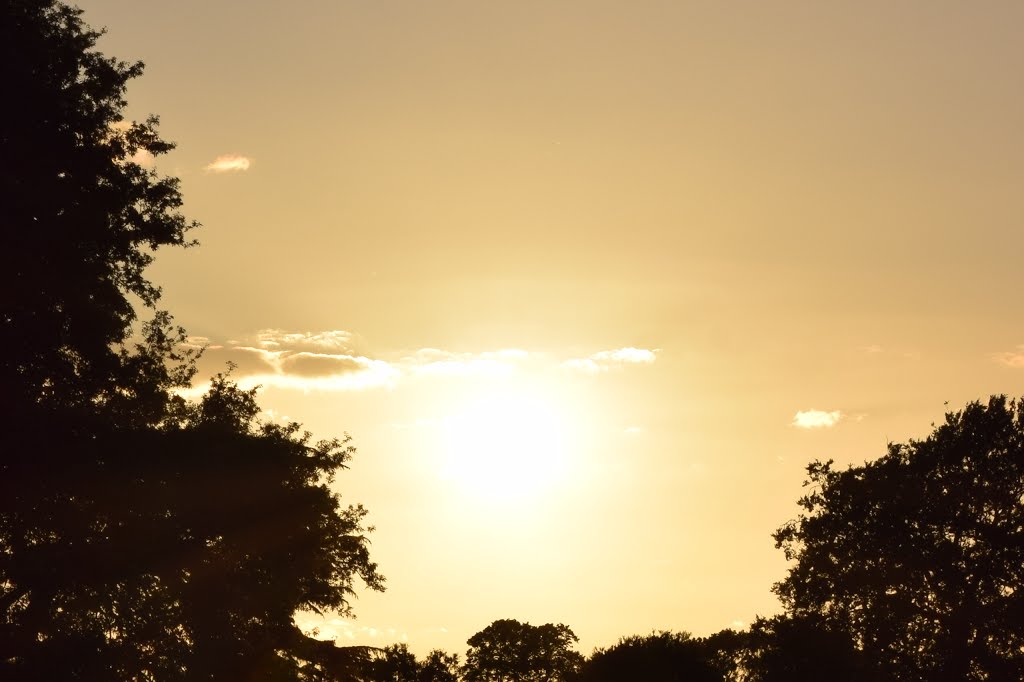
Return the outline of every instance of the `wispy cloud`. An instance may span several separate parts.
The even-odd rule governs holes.
[[[991,354],[991,358],[995,361],[1012,368],[1024,368],[1024,344],[1017,346],[1016,351],[1001,352]]]
[[[424,348],[409,354],[385,359],[371,357],[355,349],[361,344],[356,334],[344,330],[312,331],[290,331],[278,329],[264,329],[251,336],[214,345],[208,337],[189,337],[185,345],[206,348],[201,361],[200,376],[208,377],[223,370],[230,361],[234,366],[232,377],[243,388],[258,386],[313,391],[346,391],[394,387],[400,380],[418,377],[440,376],[489,377],[508,376],[531,356],[526,350],[508,349],[470,353]],[[198,386],[193,392],[202,392]]]
[[[187,336],[183,345],[191,349],[198,349],[205,348],[211,345],[211,342],[209,338],[204,336],[189,335]]]
[[[354,348],[356,337],[350,332],[342,330],[332,330],[316,332],[290,332],[277,329],[264,329],[256,334],[256,343],[259,347],[271,349],[284,347],[294,350],[321,350],[350,351]]]
[[[200,364],[200,376],[209,376],[224,369],[228,362],[234,365],[233,378],[243,389],[258,386],[293,389],[307,391],[348,391],[393,386],[401,374],[400,370],[387,361],[370,358],[355,352],[351,349],[352,334],[341,330],[320,332],[286,332],[279,330],[262,330],[253,337],[214,345],[206,337],[189,337],[188,345],[207,347]]]
[[[812,409],[805,411],[798,411],[793,418],[792,425],[799,428],[808,429],[828,428],[836,425],[844,416],[840,410],[826,411]]]
[[[363,357],[339,354],[299,352],[285,355],[279,358],[279,373],[301,377],[316,377],[331,376],[355,373],[365,369],[372,365],[374,361]]]
[[[246,390],[258,386],[296,390],[307,392],[321,392],[356,391],[379,388],[392,388],[400,377],[400,373],[387,362],[362,358],[355,358],[348,371],[317,375],[306,375],[279,373],[273,374],[251,375],[238,380],[239,386]]]
[[[394,627],[377,627],[357,623],[349,619],[330,615],[320,615],[315,613],[300,611],[294,615],[295,622],[298,627],[309,635],[321,640],[328,641],[344,640],[349,643],[356,642],[363,642],[379,646],[399,641],[408,643],[409,637],[403,629]]]
[[[401,366],[412,375],[431,375],[464,376],[471,375],[504,376],[514,372],[520,363],[528,359],[530,355],[527,351],[519,349],[505,349],[475,353],[457,353],[431,348],[424,348],[404,357],[400,361]]]
[[[569,359],[562,363],[562,367],[588,373],[597,373],[629,365],[651,364],[655,362],[656,356],[660,349],[649,350],[630,347],[598,352],[587,357]]]
[[[209,172],[220,173],[248,171],[251,165],[251,160],[247,157],[241,155],[229,154],[219,156],[213,161],[205,166],[203,169]]]
[[[515,348],[470,352],[430,348],[374,355],[365,350],[365,344],[357,335],[345,330],[297,331],[269,328],[244,337],[222,341],[203,336],[189,337],[185,344],[190,347],[206,349],[200,361],[199,376],[206,378],[223,371],[230,362],[234,367],[232,377],[243,389],[258,386],[309,391],[347,391],[394,387],[401,382],[434,377],[475,379],[503,378],[525,371],[550,371],[562,367],[593,374],[627,366],[648,365],[655,362],[659,349],[652,350],[628,347],[598,352],[586,357],[559,362],[557,353],[529,351]],[[189,394],[200,394],[206,388],[197,386]]]

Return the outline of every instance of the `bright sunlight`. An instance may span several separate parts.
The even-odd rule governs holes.
[[[453,482],[464,492],[493,500],[510,500],[533,496],[561,480],[567,470],[567,422],[565,414],[540,393],[520,390],[503,390],[485,394],[461,406],[443,424],[444,463],[441,472],[442,478]]]

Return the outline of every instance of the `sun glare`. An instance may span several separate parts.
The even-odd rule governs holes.
[[[464,492],[493,500],[518,499],[534,495],[558,482],[566,472],[566,421],[563,413],[541,395],[524,392],[507,391],[490,393],[465,405],[444,421],[445,460],[441,473],[442,478],[456,483]]]

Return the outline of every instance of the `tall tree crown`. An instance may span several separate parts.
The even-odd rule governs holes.
[[[1007,680],[1024,678],[1024,638],[1021,616],[1024,611],[1024,404],[995,395],[987,404],[974,403],[952,414],[925,440],[890,445],[887,455],[861,466],[838,470],[829,463],[816,462],[808,468],[810,492],[799,501],[804,514],[777,531],[775,540],[795,564],[775,589],[789,611],[798,616],[818,616],[851,634],[858,646],[900,680]]]
[[[47,0],[4,0],[0,5],[0,78],[10,99],[0,110],[0,192],[5,248],[0,250],[0,380],[7,396],[78,403],[105,401],[133,392],[152,392],[154,382],[164,389],[184,379],[180,368],[154,373],[154,353],[176,363],[168,337],[179,335],[166,315],[156,317],[144,333],[138,352],[149,354],[147,372],[142,372],[126,347],[136,316],[132,300],[153,308],[161,291],[144,276],[155,249],[167,245],[189,245],[187,233],[193,226],[179,211],[182,202],[177,178],[159,176],[147,161],[174,148],[159,137],[155,116],[140,123],[123,120],[127,82],[143,73],[142,62],[126,63],[103,55],[94,48],[101,34],[85,26],[79,9]]]
[[[0,214],[6,242],[0,252],[0,408],[8,419],[0,441],[0,680],[331,680],[348,676],[367,652],[315,640],[297,629],[292,616],[298,609],[349,611],[357,581],[380,590],[384,583],[370,557],[362,506],[344,505],[330,483],[354,452],[347,439],[315,441],[296,424],[261,423],[253,391],[243,391],[220,375],[198,404],[173,397],[171,389],[190,383],[195,353],[181,348],[184,335],[156,305],[161,292],[145,275],[157,247],[190,245],[177,179],[158,176],[147,160],[172,149],[157,133],[155,117],[138,124],[123,121],[125,87],[143,68],[106,57],[94,49],[100,34],[83,24],[80,11],[57,1],[0,0],[0,78],[8,99],[0,109]],[[137,327],[135,304],[155,310],[151,319]]]

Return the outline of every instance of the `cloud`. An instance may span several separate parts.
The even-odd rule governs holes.
[[[354,348],[356,336],[350,332],[342,330],[332,330],[317,332],[290,332],[277,329],[265,329],[258,332],[256,336],[256,345],[262,348],[273,349],[284,347],[294,350],[307,350],[316,351],[331,350],[351,353]]]
[[[660,349],[647,350],[630,347],[598,352],[584,358],[573,358],[562,363],[563,367],[592,374],[604,372],[614,368],[620,368],[627,365],[653,364]]]
[[[257,374],[274,373],[279,371],[279,359],[278,354],[254,347],[229,344],[223,345],[207,346],[199,363],[200,376],[205,376],[225,371],[227,364],[232,363],[235,367],[232,374],[236,378]]]
[[[224,371],[228,363],[234,364],[232,378],[244,389],[260,386],[310,391],[348,391],[393,386],[402,373],[399,369],[386,361],[366,357],[348,349],[353,335],[345,331],[311,332],[286,332],[278,330],[263,330],[250,339],[232,340],[220,345],[206,345],[206,350],[200,361],[200,376],[205,378]],[[188,345],[209,344],[209,338],[189,338]],[[205,388],[197,387],[188,394],[201,393]]]
[[[185,339],[184,343],[182,345],[186,348],[196,350],[211,347],[211,342],[208,337],[202,336],[189,335]]]
[[[799,428],[808,429],[827,428],[835,426],[844,416],[840,410],[828,411],[816,410],[812,409],[805,411],[798,411],[793,418],[792,425]]]
[[[995,361],[1006,366],[1017,369],[1024,368],[1024,344],[1017,346],[1016,351],[1003,352],[991,354],[991,358]]]
[[[337,355],[317,353],[301,352],[281,357],[279,365],[281,373],[305,377],[316,377],[350,373],[365,369],[371,365],[373,361],[360,357],[355,357],[348,355]]]
[[[527,351],[519,349],[505,349],[475,353],[457,353],[431,348],[423,348],[401,359],[401,366],[414,375],[434,375],[457,376],[477,375],[492,376],[505,376],[515,371],[518,365],[531,356]]]
[[[559,365],[550,354],[513,348],[473,352],[456,352],[435,348],[423,348],[411,352],[388,354],[384,357],[374,357],[358,347],[364,343],[357,335],[344,330],[300,331],[266,328],[251,335],[222,342],[203,336],[188,337],[186,347],[205,349],[199,364],[199,377],[207,378],[224,371],[230,362],[235,366],[231,376],[243,389],[258,386],[309,391],[346,391],[395,387],[399,382],[416,379],[463,377],[473,379],[503,378],[528,369],[545,370]],[[659,351],[625,347],[595,353],[591,356],[566,361],[560,365],[589,373],[596,373],[627,366],[653,364]],[[198,386],[186,393],[191,396],[199,395],[206,389]]]
[[[307,392],[312,391],[326,392],[353,391],[381,388],[392,388],[400,377],[400,373],[387,362],[363,358],[359,358],[358,368],[350,371],[308,376],[282,373],[254,375],[238,379],[238,383],[244,390],[256,387],[289,389]]]
[[[531,357],[529,352],[518,349],[506,349],[473,353],[458,353],[427,347],[393,361],[372,358],[355,351],[357,336],[342,329],[316,332],[264,329],[249,337],[230,340],[223,344],[213,345],[207,337],[190,337],[187,342],[188,347],[206,347],[201,361],[200,376],[208,377],[223,371],[229,361],[235,365],[232,377],[243,388],[257,386],[325,391],[358,390],[381,387],[391,388],[402,378],[422,376],[505,376],[515,371],[519,364]]]
[[[233,154],[219,156],[213,161],[203,168],[208,172],[223,173],[245,171],[249,170],[252,161],[247,157]]]
[[[145,149],[138,149],[129,159],[129,161],[138,165],[143,168],[148,169],[154,168],[156,163],[155,156]]]
[[[306,634],[323,641],[347,640],[349,642],[360,642],[371,643],[376,646],[396,641],[407,642],[409,638],[407,632],[400,628],[394,627],[378,627],[359,624],[349,619],[327,614],[321,615],[310,612],[300,611],[294,615],[295,624]]]

